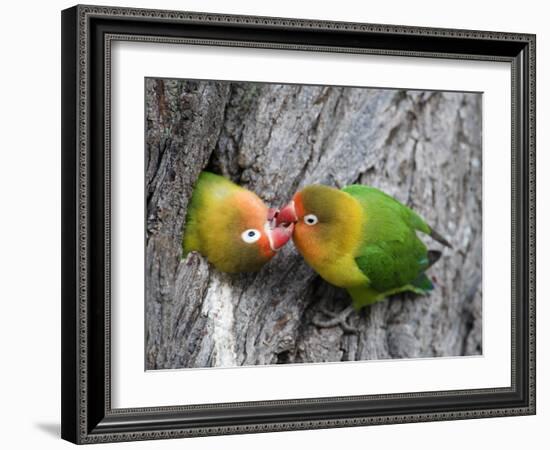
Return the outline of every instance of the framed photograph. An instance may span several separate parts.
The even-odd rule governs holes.
[[[62,437],[78,444],[535,414],[535,35],[90,6],[76,6],[62,11]]]

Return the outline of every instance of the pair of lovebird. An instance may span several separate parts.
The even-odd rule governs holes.
[[[358,310],[394,294],[407,291],[423,295],[434,287],[424,272],[440,258],[441,252],[428,249],[415,232],[424,233],[446,246],[452,247],[440,234],[435,231],[415,212],[392,197],[375,188],[363,185],[353,185],[340,189],[322,185],[310,185],[295,194],[291,202],[280,210],[267,207],[256,194],[231,182],[224,177],[203,171],[197,181],[188,209],[183,241],[184,256],[191,251],[199,252],[220,271],[230,273],[257,271],[275,255],[291,238],[304,259],[323,279],[336,286],[346,289],[351,296],[353,309]]]

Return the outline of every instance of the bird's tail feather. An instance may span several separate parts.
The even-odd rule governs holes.
[[[420,290],[424,292],[427,292],[433,290],[434,286],[430,279],[427,277],[425,273],[421,273],[415,280],[411,282],[412,285]]]
[[[444,245],[452,249],[453,248],[451,244],[440,234],[438,232],[431,228],[430,237]]]

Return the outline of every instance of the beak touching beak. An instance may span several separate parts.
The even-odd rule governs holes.
[[[284,224],[292,224],[298,221],[298,218],[296,213],[294,200],[289,203],[289,204],[282,208],[276,216],[276,222],[277,226]]]
[[[282,247],[289,241],[292,236],[294,225],[293,223],[289,224],[279,225],[272,229],[268,231],[270,245],[272,250],[275,251],[279,250]]]

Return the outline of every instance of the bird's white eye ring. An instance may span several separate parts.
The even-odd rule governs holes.
[[[261,236],[261,234],[259,230],[255,229],[246,229],[241,235],[242,240],[246,243],[250,244],[255,242],[259,240]]]
[[[317,224],[318,222],[318,217],[313,214],[309,214],[304,217],[304,223],[311,226]]]

